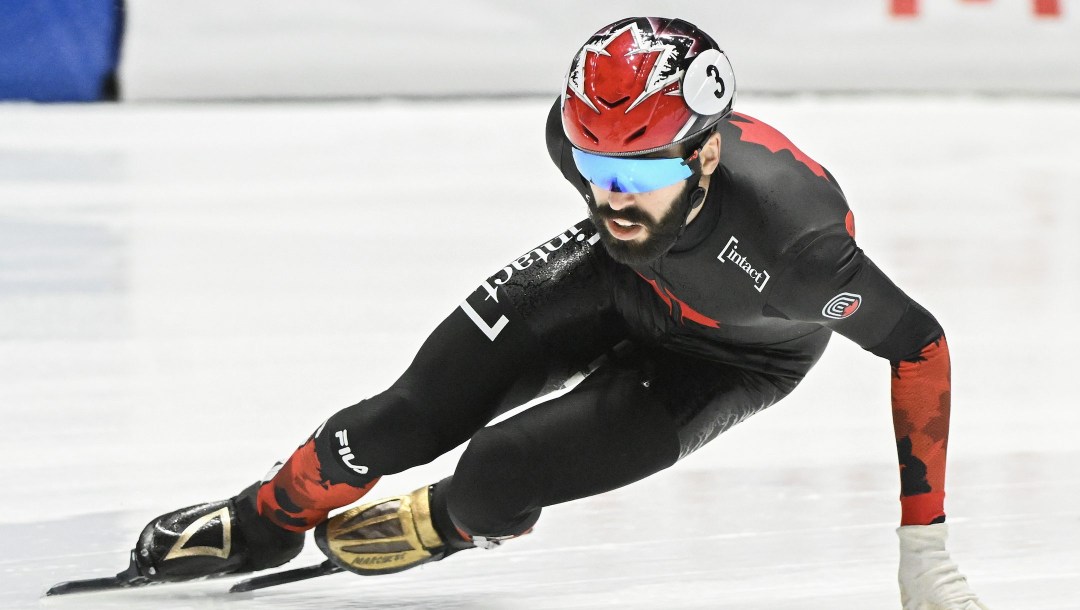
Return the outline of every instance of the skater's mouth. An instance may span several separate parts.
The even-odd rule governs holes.
[[[632,240],[645,230],[641,224],[619,218],[607,218],[605,224],[610,234],[617,239],[622,240]]]

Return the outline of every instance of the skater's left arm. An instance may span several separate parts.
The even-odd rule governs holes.
[[[889,361],[891,366],[892,409],[901,480],[902,525],[926,525],[944,521],[944,478],[950,407],[950,371],[948,346],[941,327],[932,315],[898,288],[857,246],[853,237],[841,228],[808,236],[777,283],[778,292],[769,298],[776,308],[792,319],[820,323],[854,341],[865,349]]]
[[[858,247],[849,229],[827,231],[807,237],[796,258],[779,278],[782,290],[771,299],[777,310],[794,319],[821,323],[890,362],[892,415],[900,465],[902,518],[897,532],[900,539],[899,584],[903,609],[986,610],[966,582],[945,547],[947,531],[943,506],[945,469],[951,398],[951,375],[949,351],[943,330],[932,315],[898,288]]]

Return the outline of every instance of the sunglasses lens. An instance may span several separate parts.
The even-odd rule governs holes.
[[[650,159],[602,156],[581,151],[575,148],[572,152],[577,169],[588,181],[605,190],[629,193],[638,193],[652,191],[675,184],[690,177],[693,173],[691,167],[681,158],[650,158]]]

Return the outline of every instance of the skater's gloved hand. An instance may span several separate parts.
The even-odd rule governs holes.
[[[980,602],[950,557],[945,545],[948,533],[947,524],[904,526],[897,528],[900,543],[899,583],[903,610],[990,610]]]

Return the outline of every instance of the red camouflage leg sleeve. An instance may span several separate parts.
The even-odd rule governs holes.
[[[313,528],[326,519],[329,511],[353,503],[369,491],[379,479],[373,479],[362,487],[357,487],[343,483],[331,483],[323,476],[313,437],[298,448],[274,477],[259,488],[256,505],[260,514],[285,529],[300,532]]]
[[[925,346],[916,358],[901,361],[893,366],[891,393],[894,428],[900,465],[902,518],[901,525],[924,525],[944,521],[944,484],[951,401],[951,370],[949,353],[945,336]]]

